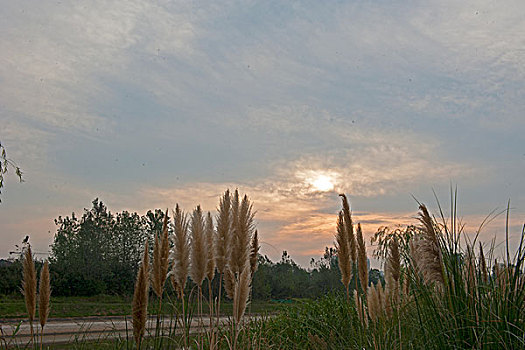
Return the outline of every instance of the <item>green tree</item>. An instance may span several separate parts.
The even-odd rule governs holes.
[[[143,245],[148,235],[146,220],[135,213],[124,212],[113,215],[101,201],[95,199],[90,210],[85,209],[83,216],[80,220],[73,214],[69,217],[60,217],[54,221],[58,227],[51,248],[52,253],[50,259],[52,266],[54,286],[55,292],[67,295],[92,295],[101,293],[126,294],[132,291],[134,278],[140,257]]]

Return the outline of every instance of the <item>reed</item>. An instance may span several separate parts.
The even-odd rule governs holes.
[[[238,213],[234,216],[234,229],[232,247],[230,258],[229,265],[233,273],[238,277],[249,263],[250,243],[254,228],[254,214],[251,203],[247,196],[245,195],[239,205],[238,210],[233,211]],[[238,194],[237,190],[234,198],[238,198]]]
[[[385,265],[386,296],[387,303],[386,308],[389,314],[391,314],[391,310],[397,307],[399,303],[400,295],[400,287],[401,265],[401,259],[399,249],[399,245],[396,239],[390,241],[388,254],[387,257],[387,262]]]
[[[148,242],[146,241],[141,265],[138,271],[136,279],[132,304],[132,318],[134,339],[138,349],[140,349],[143,341],[147,319],[148,296],[149,292],[149,263]]]
[[[172,284],[181,301],[182,307],[182,315],[181,319],[183,331],[184,348],[188,346],[189,334],[189,328],[187,324],[186,310],[184,292],[189,273],[190,263],[190,247],[188,229],[188,223],[186,214],[181,209],[177,203],[173,215],[173,236],[172,234],[173,247],[170,254],[170,258],[172,262],[172,270],[171,272]]]
[[[366,248],[362,233],[361,225],[358,223],[357,231],[358,267],[358,272],[359,278],[363,292],[363,294],[366,298],[366,293],[368,285],[368,268]]]
[[[234,331],[235,338],[233,343],[234,345],[233,349],[237,349],[237,343],[240,330],[240,324],[243,318],[246,308],[248,302],[248,298],[250,290],[251,281],[251,277],[250,268],[247,264],[235,284],[234,292],[233,305]]]
[[[214,254],[215,250],[214,243],[214,231],[213,220],[210,212],[208,212],[206,217],[205,226],[205,230],[207,250],[206,278],[208,282],[208,294],[209,316],[209,329],[210,349],[213,349],[215,344],[214,343],[213,320],[213,306],[212,283],[215,273],[215,259]]]
[[[347,231],[344,222],[343,213],[341,210],[338,215],[336,239],[335,243],[337,251],[338,261],[339,268],[341,272],[341,281],[346,289],[347,299],[349,299],[349,284],[351,280],[351,275],[352,271],[351,266],[351,260],[348,243]]]
[[[159,236],[155,233],[155,242],[153,256],[152,277],[151,275],[152,284],[152,288],[158,299],[158,307],[155,332],[155,342],[162,342],[162,338],[160,333],[162,330],[162,323],[161,318],[162,302],[165,282],[168,276],[169,264],[169,250],[170,246],[168,232],[168,210],[167,208],[164,217],[159,242]],[[160,343],[158,347],[161,347]]]
[[[197,308],[200,318],[200,327],[203,328],[202,309],[202,284],[206,276],[207,261],[208,257],[208,251],[207,242],[205,234],[205,226],[204,219],[201,207],[199,205],[193,212],[190,225],[191,239],[191,244],[190,257],[191,261],[190,270],[190,277],[196,285],[198,290]]]
[[[34,335],[33,322],[35,318],[36,310],[37,288],[37,283],[35,265],[33,259],[31,248],[32,247],[28,246],[24,253],[23,266],[23,271],[22,292],[24,296],[25,303],[29,322],[30,322],[31,342],[34,346]]]
[[[250,249],[249,262],[250,260],[250,270],[252,278],[258,267],[258,253],[260,248],[258,238],[258,232],[256,229],[255,232],[252,238]]]
[[[186,216],[177,203],[174,214],[174,230],[172,239],[173,241],[173,247],[171,252],[172,268],[171,274],[173,277],[174,284],[176,285],[180,298],[183,299],[184,291],[189,273],[190,259],[190,248],[188,230],[188,224]]]
[[[47,260],[43,266],[40,274],[39,291],[39,321],[41,326],[40,339],[40,349],[44,348],[43,347],[43,342],[44,328],[49,314],[50,308],[50,300],[51,290],[50,283],[49,264]]]
[[[159,236],[155,234],[155,242],[153,255],[152,278],[152,288],[158,298],[162,299],[165,282],[167,278],[169,267],[169,254],[170,246],[168,232],[168,211],[167,209],[164,218],[159,242]]]
[[[345,194],[339,194],[342,198],[343,211],[344,221],[347,233],[348,243],[350,254],[351,259],[354,265],[356,263],[357,255],[356,241],[354,233],[353,222],[352,223],[351,213],[349,205],[347,198]]]
[[[231,202],[230,191],[226,190],[219,202],[218,212],[216,220],[217,224],[216,229],[215,256],[215,261],[217,270],[219,273],[219,280],[218,297],[216,318],[217,326],[219,322],[219,314],[222,295],[222,282],[227,271],[227,264],[231,253],[230,251],[231,247],[233,219],[232,214],[232,206]]]

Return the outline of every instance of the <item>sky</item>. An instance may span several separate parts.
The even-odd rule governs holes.
[[[24,171],[24,182],[19,184],[12,168],[0,198],[0,257],[6,257],[28,234],[36,252],[47,253],[56,229],[53,219],[89,208],[94,197],[103,201],[112,212],[131,210],[143,214],[151,208],[173,208],[177,202],[188,212],[200,203],[204,210],[215,211],[221,194],[228,188],[247,194],[254,204],[263,253],[277,261],[284,249],[302,266],[321,256],[325,246],[333,246],[337,213],[341,206],[338,192],[348,194],[355,221],[361,223],[368,239],[382,226],[415,223],[419,200],[437,214],[436,196],[447,213],[452,189],[458,188],[458,213],[471,235],[492,210],[504,211],[510,198],[510,241],[515,247],[525,216],[525,2],[521,1],[203,1],[94,0],[90,1],[0,0],[0,140],[8,155]],[[498,245],[505,237],[505,215],[500,215],[482,230],[480,237],[487,245],[494,236]]]

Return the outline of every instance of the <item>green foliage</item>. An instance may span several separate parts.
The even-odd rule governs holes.
[[[152,221],[139,216],[138,214],[125,211],[114,215],[106,209],[103,203],[95,199],[90,210],[85,210],[81,219],[77,218],[74,213],[69,217],[60,217],[54,221],[58,227],[51,249],[52,253],[50,257],[53,288],[55,295],[78,295],[115,294],[128,294],[132,291],[137,267],[140,260],[141,249],[145,241],[151,234]]]

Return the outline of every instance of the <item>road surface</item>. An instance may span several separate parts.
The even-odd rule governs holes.
[[[110,317],[104,318],[98,317],[87,318],[49,319],[45,326],[43,343],[46,345],[92,341],[102,341],[118,338],[125,339],[127,335],[131,341],[133,337],[132,324],[130,318],[118,317]],[[31,338],[30,326],[28,321],[17,322],[11,321],[0,322],[0,347],[6,346],[11,347],[19,346],[23,347],[29,343]],[[147,323],[147,327],[146,334],[151,334],[155,332],[156,318],[152,316]],[[199,325],[200,319],[194,317],[190,330],[192,332],[198,332],[201,328]],[[170,318],[166,316],[163,320],[163,328],[170,328]],[[220,324],[228,324],[229,317],[222,316],[220,319]],[[209,326],[209,320],[203,319],[203,324],[206,330]],[[34,322],[34,328],[40,332],[40,326],[38,322]],[[182,327],[179,325],[176,329],[180,331]]]

